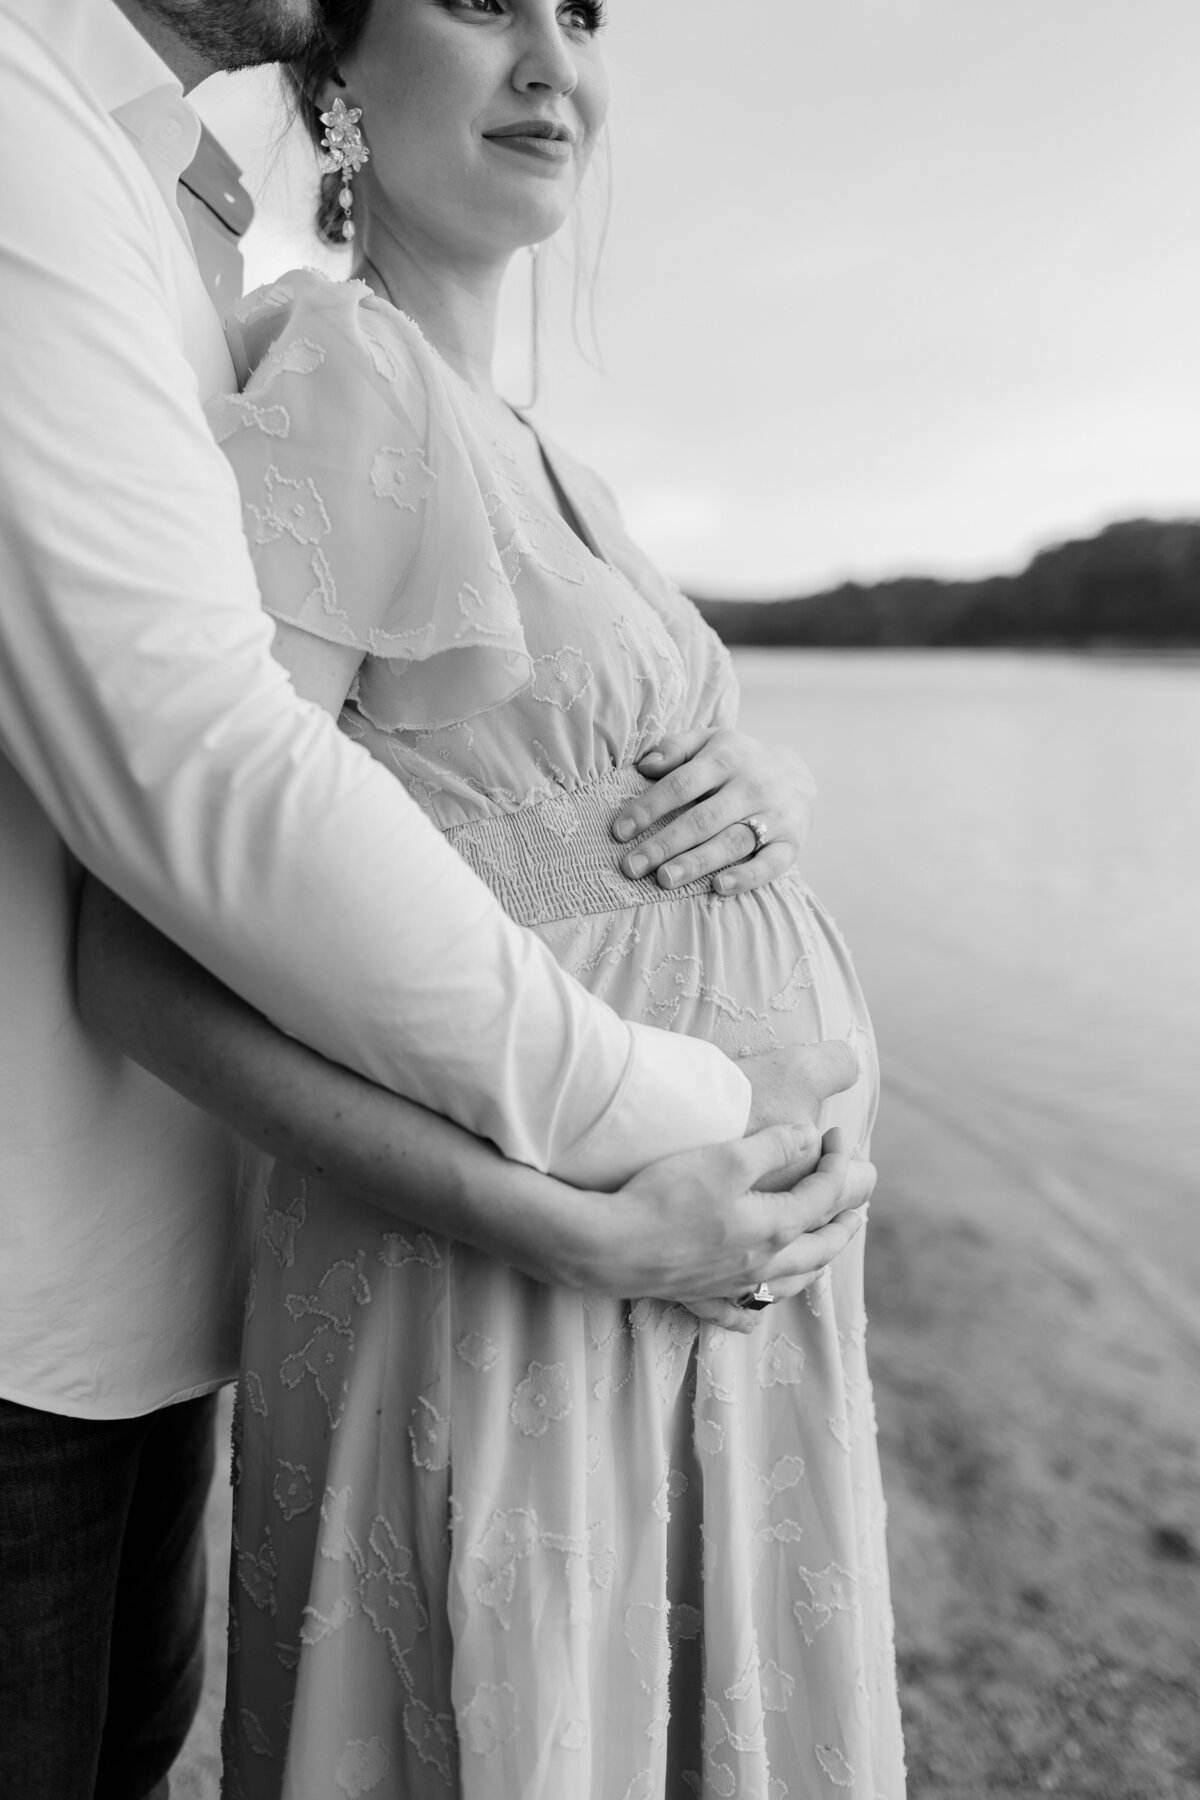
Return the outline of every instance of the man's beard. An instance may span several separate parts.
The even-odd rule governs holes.
[[[145,12],[159,18],[216,68],[227,71],[266,63],[283,62],[302,56],[322,34],[318,0],[140,0]]]

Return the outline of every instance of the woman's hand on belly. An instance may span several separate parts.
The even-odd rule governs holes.
[[[751,1083],[752,1099],[747,1134],[775,1125],[809,1126],[816,1131],[824,1101],[855,1086],[862,1073],[857,1056],[846,1040],[832,1039],[809,1045],[783,1048],[740,1060],[739,1065]],[[813,1167],[816,1156],[805,1166],[780,1170],[770,1184],[779,1187],[788,1187]]]
[[[623,807],[613,820],[612,833],[621,842],[631,842],[653,828],[653,837],[632,847],[620,862],[624,873],[634,879],[655,875],[659,885],[669,890],[712,874],[714,891],[724,894],[743,892],[772,881],[793,865],[810,828],[816,787],[808,767],[793,750],[767,745],[737,730],[703,729],[666,737],[637,764],[640,773],[654,783],[648,791]],[[663,825],[662,821],[683,807],[680,816]]]

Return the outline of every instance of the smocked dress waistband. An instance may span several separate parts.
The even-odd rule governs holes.
[[[667,890],[651,876],[633,880],[621,872],[618,861],[633,845],[617,843],[609,828],[620,806],[653,785],[631,767],[616,768],[575,788],[563,788],[513,810],[450,827],[444,835],[473,870],[485,881],[512,918],[527,926],[703,896],[716,901],[707,877]]]

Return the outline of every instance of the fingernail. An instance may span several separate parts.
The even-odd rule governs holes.
[[[644,852],[638,851],[626,859],[626,866],[628,874],[635,878],[642,876],[649,867],[649,858]]]
[[[619,818],[614,822],[612,829],[614,836],[621,841],[626,841],[635,835],[635,826],[632,820],[625,818]]]
[[[732,878],[726,873],[719,873],[713,877],[712,884],[715,890],[721,893],[728,893],[733,887]]]
[[[660,750],[655,749],[648,752],[640,759],[641,765],[656,765],[665,760],[664,753]]]
[[[661,868],[658,873],[658,880],[663,887],[673,887],[680,879],[680,872],[668,865]]]

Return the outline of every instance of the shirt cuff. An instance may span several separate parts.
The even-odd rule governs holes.
[[[604,1191],[615,1190],[649,1164],[676,1153],[742,1138],[749,1120],[752,1094],[750,1082],[733,1061],[708,1042],[632,1023],[630,1055],[620,1083],[610,1103],[566,1161],[556,1165],[555,1173],[573,1185]]]

